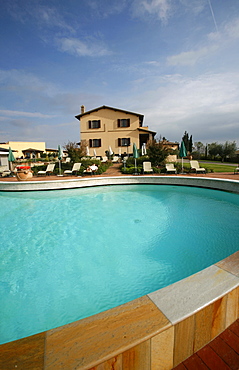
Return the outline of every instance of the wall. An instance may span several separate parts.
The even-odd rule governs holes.
[[[166,159],[166,162],[170,163],[173,162],[177,162],[177,155],[168,155]]]
[[[8,168],[6,169],[9,169],[8,154],[8,153],[4,154],[0,154],[0,166],[4,166]]]

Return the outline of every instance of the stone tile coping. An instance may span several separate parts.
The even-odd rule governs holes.
[[[228,272],[214,265],[213,265],[187,278],[147,295],[165,315],[170,321],[174,325],[179,322],[190,316],[204,307],[227,294],[230,291],[238,286],[239,276],[235,276]]]
[[[128,176],[84,178],[53,180],[34,181],[8,182],[9,181],[0,182],[0,191],[31,191],[52,190],[69,189],[93,186],[113,185],[134,184],[142,184],[175,185],[192,186],[209,188],[239,193],[239,181],[226,179],[214,178],[180,176],[144,176]]]
[[[93,367],[98,362],[103,362],[132,347],[132,345],[136,345],[160,332],[162,328],[167,328],[171,326],[169,321],[157,308],[147,296],[144,296],[135,300],[89,318],[65,326],[48,332],[46,339],[46,356],[45,361],[47,369],[59,369],[62,363],[65,363],[63,368],[73,369],[77,368],[86,369]]]

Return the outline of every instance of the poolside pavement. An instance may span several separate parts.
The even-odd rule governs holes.
[[[161,176],[165,177],[174,176],[182,176],[199,177],[214,178],[218,178],[234,180],[239,180],[239,173],[235,174],[231,172],[227,172],[223,173],[219,172],[218,173],[194,174],[196,173],[178,174],[145,174],[141,176]],[[121,173],[120,168],[122,164],[120,163],[115,163],[107,169],[107,171],[99,175],[95,175],[85,174],[82,178],[91,178],[104,177],[125,176],[132,176],[131,174],[127,175]],[[80,176],[68,176],[70,175],[60,177],[55,175],[49,175],[45,176],[33,176],[29,181],[46,181],[62,180],[66,179],[67,180],[72,179],[81,178]],[[0,181],[13,182],[18,181],[16,177],[0,177]]]
[[[174,368],[174,370],[198,370],[196,369],[205,370],[239,370],[239,319],[223,332],[217,337],[207,345],[194,354],[190,357]]]

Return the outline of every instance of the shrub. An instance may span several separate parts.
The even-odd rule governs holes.
[[[135,167],[135,166],[132,166],[124,168],[124,166],[121,167],[121,172],[124,174],[134,174],[135,172],[135,170],[136,170],[137,173],[142,173],[142,166],[137,166],[137,168],[135,169]]]
[[[91,165],[95,164],[98,166],[98,170],[96,173],[96,174],[100,174],[105,172],[105,171],[113,164],[109,162],[103,163],[102,164],[100,160],[92,159],[86,159],[88,160],[83,160],[78,162],[82,163],[79,173],[79,174],[83,174],[83,171],[89,167]],[[69,163],[61,162],[61,174],[63,174],[65,170],[71,170],[73,165],[73,163]],[[37,175],[37,172],[41,170],[45,170],[47,166],[45,163],[44,165],[36,166],[32,167],[33,175]],[[53,173],[55,174],[59,174],[59,164],[58,166],[57,162],[54,170]]]
[[[152,167],[153,171],[153,173],[161,173],[162,171],[162,169],[158,167]]]
[[[84,170],[85,170],[90,166],[94,164],[96,164],[98,166],[98,170],[97,170],[96,174],[101,174],[105,172],[112,164],[111,162],[101,163],[101,161],[100,160],[92,159],[81,160],[82,166],[81,164],[80,174],[83,174]]]
[[[152,164],[152,166],[159,166],[164,163],[165,160],[168,155],[171,154],[172,151],[165,148],[164,147],[162,142],[157,142],[156,140],[152,140],[152,141],[148,143],[147,148],[147,153],[149,160]]]

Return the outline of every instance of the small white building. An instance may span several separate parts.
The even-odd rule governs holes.
[[[9,163],[8,158],[9,150],[4,148],[1,148],[0,146],[0,167],[6,167],[6,169],[9,169]]]
[[[9,149],[4,148],[0,147],[0,176],[5,176],[9,174],[10,174],[11,169],[11,165],[9,161],[8,162]]]

